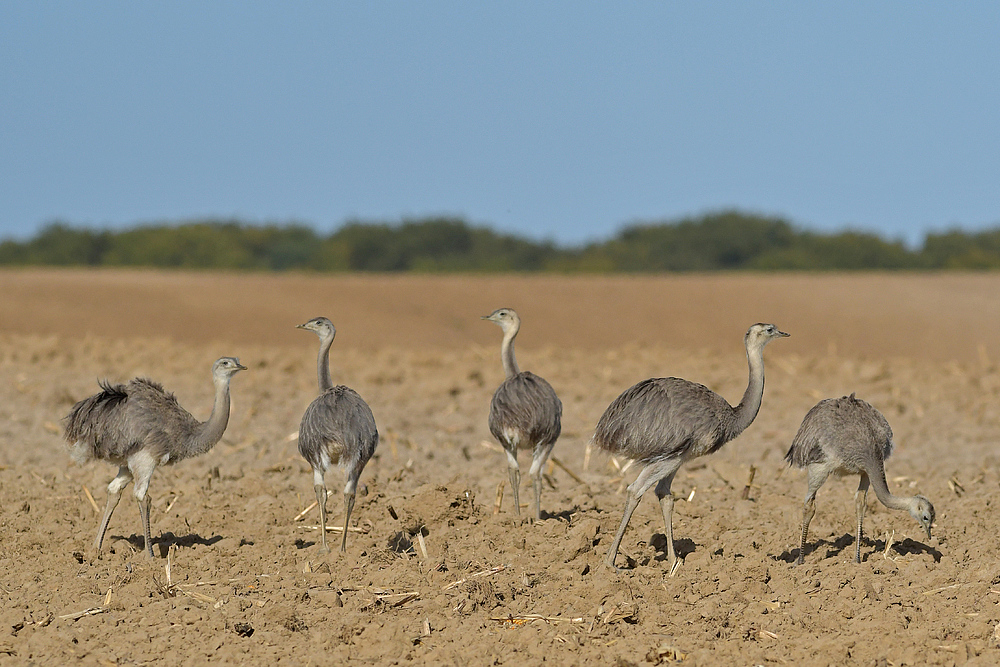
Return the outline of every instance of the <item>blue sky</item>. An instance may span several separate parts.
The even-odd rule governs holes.
[[[351,218],[392,220],[447,213],[518,234],[570,244],[610,237],[627,222],[676,218],[730,207],[786,217],[803,227],[826,232],[854,227],[917,243],[929,229],[1000,227],[1000,3],[657,2],[512,2],[499,3],[0,2],[0,238],[29,236],[49,220],[101,227],[208,216],[237,216],[253,222],[307,222],[326,233]]]

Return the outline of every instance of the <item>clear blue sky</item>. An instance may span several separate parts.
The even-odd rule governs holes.
[[[391,220],[444,213],[511,232],[570,244],[608,237],[629,221],[670,219],[729,207],[784,216],[811,230],[866,229],[916,242],[930,229],[1000,227],[1000,3],[606,2],[20,2],[0,2],[0,238],[29,236],[53,218],[84,226],[114,226],[206,216],[238,216],[254,222],[306,221],[326,233],[350,218]]]

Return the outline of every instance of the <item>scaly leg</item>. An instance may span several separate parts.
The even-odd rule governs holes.
[[[344,493],[346,513],[342,541],[340,552],[346,552],[346,544],[350,517],[355,504],[356,495],[354,491]]]
[[[606,559],[606,565],[612,568],[617,569],[614,564],[622,539],[629,521],[640,499],[630,487],[627,493],[627,497],[622,520],[619,527]]]
[[[866,499],[870,481],[866,473],[862,472],[858,489],[855,496],[857,519],[856,547],[855,554],[855,563],[861,563],[861,544],[863,533],[863,519],[866,508]]]
[[[103,540],[113,512],[119,503],[122,492],[125,486],[133,480],[132,475],[127,466],[120,466],[118,473],[114,479],[108,484],[108,494],[106,507],[102,519],[94,544],[94,552],[95,556],[100,554]]]
[[[147,494],[141,499],[137,499],[143,528],[145,549],[147,555],[150,559],[154,559],[151,543],[150,516],[151,497]]]
[[[511,487],[513,495],[513,502],[516,515],[520,516],[519,489],[520,475],[518,462],[516,457],[517,449],[510,449],[505,446],[505,452],[507,457]]]
[[[350,518],[355,504],[357,483],[364,465],[362,462],[361,465],[350,471],[347,477],[344,490],[345,512],[345,519],[341,546],[340,551],[346,553],[346,544]]]
[[[806,499],[804,506],[799,553],[796,562],[797,565],[802,565],[804,561],[804,554],[806,546],[808,530],[809,524],[815,513],[815,497],[812,495]]]
[[[673,477],[682,462],[680,459],[668,459],[647,465],[640,473],[632,484],[628,486],[627,498],[622,520],[606,559],[606,565],[617,570],[614,564],[624,533],[630,519],[642,496],[652,485],[665,477]]]
[[[807,468],[807,493],[804,508],[802,530],[799,554],[796,563],[800,565],[803,563],[806,542],[808,529],[809,524],[815,513],[815,497],[818,490],[825,482],[829,474],[820,464],[812,465]]]
[[[135,479],[133,491],[138,503],[143,529],[146,553],[150,559],[154,558],[151,544],[150,521],[150,512],[151,500],[147,494],[149,482],[157,464],[156,460],[148,451],[141,450],[128,459],[128,467]]]
[[[668,550],[669,576],[673,576],[678,564],[678,560],[675,551],[672,533],[672,513],[674,503],[670,488],[675,472],[658,481],[655,492],[660,502],[663,515],[666,541]]]
[[[324,483],[314,485],[314,489],[316,496],[320,514],[321,547],[318,551],[322,554],[330,553],[327,545],[326,532],[326,523],[327,513],[326,509],[327,491]]]
[[[533,459],[529,474],[533,478],[535,495],[535,521],[541,521],[540,501],[540,497],[542,489],[542,471],[549,456],[553,448],[554,442],[544,446],[536,446],[533,452]]]

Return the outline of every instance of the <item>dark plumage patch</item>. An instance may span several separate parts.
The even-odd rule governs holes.
[[[128,399],[128,394],[125,386],[120,384],[111,385],[107,380],[99,380],[100,392],[76,403],[64,420],[64,437],[71,445],[81,441],[89,449],[83,458],[90,458],[94,456],[99,448],[101,439],[100,426],[104,415],[117,411],[121,405]]]

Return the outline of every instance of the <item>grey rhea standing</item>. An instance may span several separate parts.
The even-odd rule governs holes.
[[[329,552],[326,537],[326,498],[325,473],[332,464],[338,464],[347,473],[344,490],[345,510],[344,528],[340,550],[345,552],[350,517],[355,503],[357,484],[361,473],[377,447],[379,437],[374,417],[369,407],[356,391],[343,385],[333,386],[329,365],[329,351],[337,332],[330,320],[324,317],[318,317],[296,327],[315,332],[321,338],[317,361],[317,372],[320,395],[306,408],[300,426],[298,444],[299,452],[312,467],[314,474],[314,488],[320,512],[321,553]]]
[[[507,459],[515,513],[520,515],[519,492],[520,472],[517,460],[518,449],[533,449],[532,463],[529,473],[534,482],[535,502],[534,513],[536,521],[541,519],[540,498],[542,483],[542,469],[561,431],[562,404],[550,384],[542,378],[530,372],[519,370],[514,353],[514,340],[520,328],[520,320],[514,309],[502,308],[482,318],[496,323],[504,331],[501,346],[501,359],[506,377],[492,396],[488,422],[490,430],[504,448]]]
[[[236,358],[224,357],[215,361],[212,371],[216,399],[208,421],[200,422],[179,405],[174,395],[163,390],[160,384],[144,378],[136,378],[125,384],[111,385],[105,381],[100,383],[102,391],[77,403],[65,419],[65,438],[70,444],[71,456],[80,464],[96,458],[119,465],[118,473],[108,486],[107,503],[94,545],[95,555],[99,554],[111,516],[119,501],[124,487],[134,479],[134,493],[139,506],[147,555],[152,558],[149,514],[151,501],[147,493],[150,477],[158,465],[171,464],[209,451],[221,438],[228,424],[230,409],[230,380],[236,372],[247,369]]]
[[[677,562],[672,533],[673,502],[670,487],[675,474],[685,461],[714,452],[737,436],[751,424],[760,409],[764,385],[763,350],[767,343],[776,338],[789,336],[772,325],[759,323],[750,327],[744,338],[749,366],[749,382],[741,402],[735,407],[703,385],[672,377],[647,379],[631,387],[614,400],[601,417],[595,430],[594,443],[603,450],[644,464],[644,468],[629,487],[623,518],[605,561],[612,568],[629,520],[643,494],[653,485],[662,508],[670,572],[674,572]]]
[[[888,489],[884,468],[884,460],[890,456],[893,446],[893,433],[885,417],[870,404],[852,394],[841,398],[822,400],[807,413],[785,457],[790,464],[807,469],[808,487],[805,501],[797,565],[803,562],[809,524],[815,512],[815,495],[830,474],[860,474],[860,482],[855,498],[857,519],[855,561],[859,563],[864,515],[869,485],[874,486],[876,497],[889,509],[906,510],[925,530],[929,540],[935,512],[931,502],[923,496],[901,497],[893,495]]]

